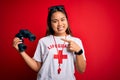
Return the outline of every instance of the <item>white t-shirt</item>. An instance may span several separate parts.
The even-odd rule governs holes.
[[[54,39],[52,34],[48,36],[44,37],[39,40],[35,53],[33,57],[36,61],[41,62],[43,63],[41,68],[40,71],[39,71],[37,76],[37,80],[75,80],[74,72],[75,72],[74,64],[75,60],[75,55],[74,53],[67,50],[68,43],[63,41],[62,39],[61,41],[61,38],[65,38],[65,37],[62,37],[54,36]],[[84,53],[84,51],[81,40],[78,38],[73,37],[70,35],[68,35],[67,34],[66,39],[74,41],[83,49],[83,53],[82,56],[83,54],[85,61],[86,59]],[[62,51],[63,49],[63,52],[61,54],[61,59],[58,55],[57,57],[58,54],[58,51]],[[59,67],[61,70],[59,74],[58,75],[58,71]]]

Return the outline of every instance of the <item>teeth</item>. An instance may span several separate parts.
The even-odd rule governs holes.
[[[58,30],[62,30],[65,29],[61,27],[59,28],[58,29]]]

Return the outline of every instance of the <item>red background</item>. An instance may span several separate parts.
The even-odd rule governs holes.
[[[30,42],[30,41],[25,39],[25,44],[26,44],[28,48],[27,49],[28,54],[32,57],[34,53],[38,40],[45,35],[46,27],[47,11],[48,13],[47,8],[52,5],[62,4],[65,5],[68,15],[71,28],[73,33],[75,37],[80,37],[83,43],[86,53],[87,65],[86,72],[83,74],[79,74],[77,71],[75,74],[77,80],[120,80],[120,63],[119,59],[120,53],[120,19],[120,1],[118,0],[65,0],[42,0],[44,1],[36,0],[1,0],[0,3],[0,80],[35,80],[36,78],[36,73],[29,68],[24,62],[24,61],[18,53],[12,46],[12,41],[14,37],[15,34],[21,29],[28,29],[37,36],[37,38],[34,42]]]

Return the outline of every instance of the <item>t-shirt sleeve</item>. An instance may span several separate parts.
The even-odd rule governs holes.
[[[41,50],[42,52],[41,47],[41,42],[39,41],[34,54],[33,59],[39,62],[42,62],[41,54],[42,56]]]

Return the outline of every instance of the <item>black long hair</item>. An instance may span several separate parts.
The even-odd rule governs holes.
[[[52,29],[51,22],[51,18],[52,14],[58,11],[59,11],[65,14],[66,18],[67,18],[67,22],[68,22],[68,18],[67,14],[63,5],[56,5],[58,6],[53,6],[49,8],[48,9],[48,13],[47,22],[47,26],[46,37],[48,35],[52,35],[50,34],[54,35],[54,30]],[[72,35],[72,33],[70,29],[69,22],[68,24],[68,28],[66,29],[66,33]]]

